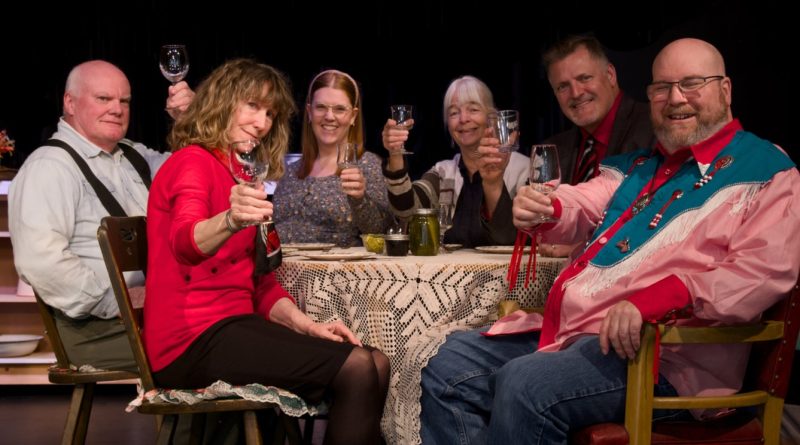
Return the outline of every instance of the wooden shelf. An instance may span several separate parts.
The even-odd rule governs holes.
[[[35,352],[26,356],[12,357],[0,357],[0,365],[16,365],[39,364],[45,364],[49,365],[56,362],[55,354],[52,352]]]
[[[10,181],[16,171],[0,168],[0,334],[33,334],[44,335],[44,328],[33,296],[17,296],[18,279],[13,262],[13,254],[8,225],[8,199],[7,195]],[[56,361],[48,340],[44,338],[40,343],[36,352],[27,356],[19,357],[0,358],[0,385],[21,384],[49,384],[47,373],[49,366]]]

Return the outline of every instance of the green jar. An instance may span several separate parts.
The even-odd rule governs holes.
[[[410,220],[408,228],[411,254],[419,256],[432,256],[437,255],[439,248],[439,233],[438,212],[434,209],[422,208],[416,210]]]

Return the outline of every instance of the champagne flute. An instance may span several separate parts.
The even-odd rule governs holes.
[[[529,177],[530,186],[536,191],[546,195],[550,194],[557,189],[561,182],[561,176],[558,153],[556,145],[552,144],[542,144],[533,146],[531,151]],[[535,222],[540,223],[554,222],[557,221],[550,216],[540,214],[540,218]]]
[[[254,139],[236,141],[231,143],[229,156],[230,170],[236,181],[255,189],[260,182],[262,185],[267,176],[269,169],[269,165],[266,153],[259,140]],[[260,223],[254,221],[244,223],[243,226],[255,225]]]
[[[455,207],[453,204],[440,204],[438,218],[439,223],[440,249],[440,253],[450,253],[445,247],[443,240],[444,238],[445,232],[453,226],[453,219]]]
[[[165,45],[161,47],[159,63],[160,69],[165,78],[170,81],[173,85],[184,79],[188,72],[189,68],[189,63],[188,54],[185,45]]]
[[[410,131],[413,127],[413,123],[409,122],[413,117],[413,106],[409,105],[393,105],[390,107],[391,117],[396,123],[396,128]],[[412,152],[405,150],[404,144],[401,144],[400,153],[404,155],[410,155]]]

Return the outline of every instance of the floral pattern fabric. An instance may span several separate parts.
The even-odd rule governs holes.
[[[296,174],[302,165],[302,160],[290,164],[277,186],[274,196],[274,218],[282,243],[318,242],[333,243],[341,247],[361,245],[360,233],[385,233],[390,217],[386,186],[382,174],[380,157],[370,152],[365,152],[357,163],[366,180],[366,195],[360,200],[353,199],[342,191],[341,180],[337,175],[299,179]]]

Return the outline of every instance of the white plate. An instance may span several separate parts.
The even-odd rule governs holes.
[[[336,246],[332,243],[284,243],[281,248],[285,248],[301,250],[328,250]]]
[[[474,249],[484,253],[499,254],[512,254],[514,250],[514,246],[479,246]],[[530,252],[530,246],[526,246],[524,249],[525,254]]]
[[[454,243],[452,244],[444,244],[445,251],[446,250],[451,252],[463,248],[463,245],[461,244]]]
[[[305,253],[301,255],[313,260],[332,261],[346,261],[366,259],[375,257],[375,254],[370,252],[337,252],[333,253],[307,254]]]
[[[31,353],[35,350],[43,336],[39,335],[0,335],[0,357],[14,357],[27,355]]]

